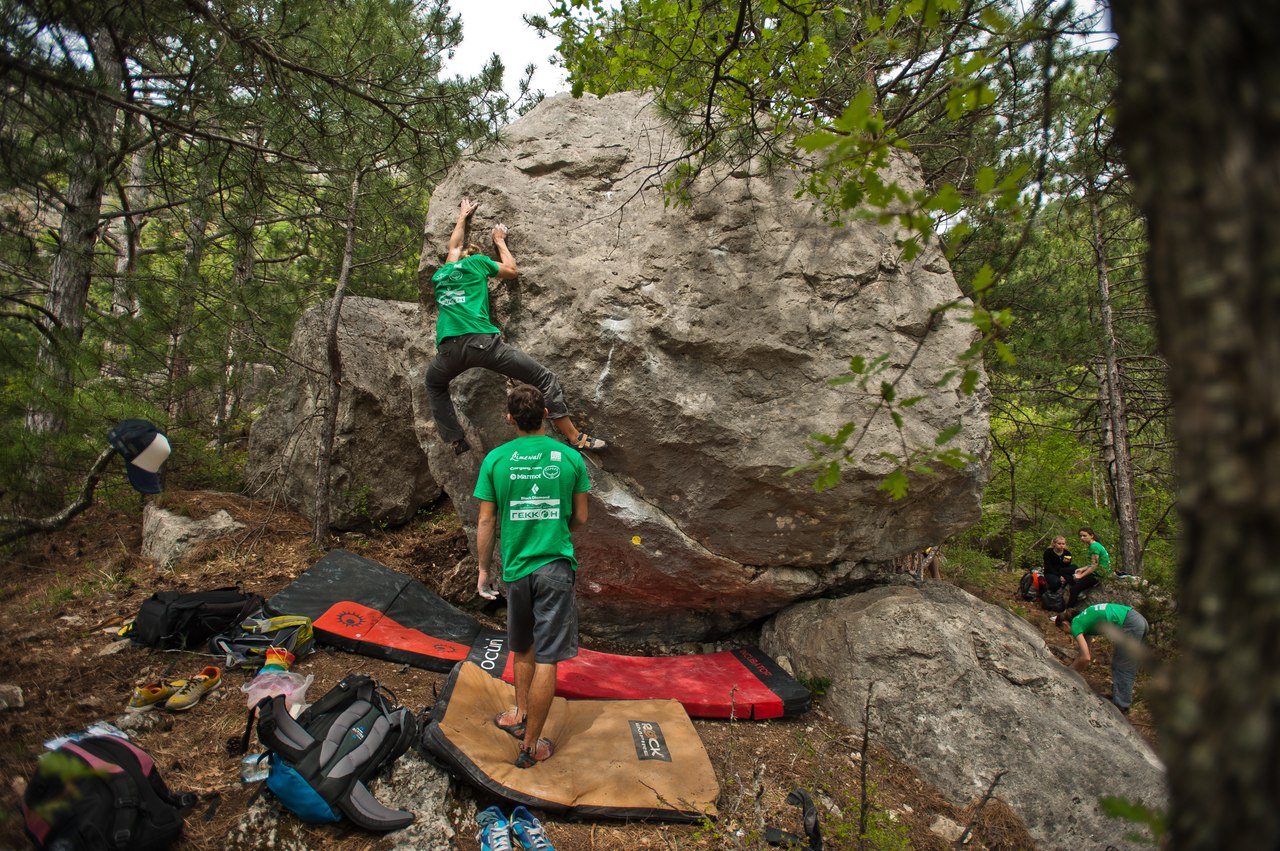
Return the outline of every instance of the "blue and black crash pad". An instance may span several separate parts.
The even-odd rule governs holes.
[[[266,606],[271,613],[310,616],[318,641],[344,650],[442,672],[450,671],[458,661],[471,661],[493,677],[513,682],[505,632],[490,629],[436,595],[419,581],[351,552],[336,549],[323,557],[294,582],[269,599]],[[625,656],[582,649],[577,657],[557,665],[557,694],[569,698],[676,699],[690,716],[708,718],[764,719],[799,715],[810,708],[810,693],[767,655],[755,648],[747,647],[717,653],[667,657]]]

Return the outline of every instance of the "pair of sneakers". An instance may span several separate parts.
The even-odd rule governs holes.
[[[215,666],[207,666],[193,678],[170,681],[156,681],[136,688],[126,706],[126,711],[132,713],[149,711],[158,707],[179,712],[191,709],[202,700],[204,696],[221,687],[221,669]]]
[[[518,806],[513,809],[509,820],[497,806],[491,806],[477,815],[477,822],[480,826],[481,851],[514,851],[517,847],[526,851],[555,851],[550,842],[540,821],[523,806]]]

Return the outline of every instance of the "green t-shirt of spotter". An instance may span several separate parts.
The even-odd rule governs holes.
[[[518,437],[488,453],[482,464],[474,492],[475,498],[496,504],[503,566],[503,581],[512,582],[555,560],[566,559],[576,571],[577,567],[569,524],[572,515],[574,494],[589,491],[591,486],[582,457],[577,450],[544,435],[527,435]]]
[[[435,298],[439,311],[436,323],[436,344],[447,338],[474,333],[500,333],[491,320],[489,312],[488,279],[498,274],[500,266],[487,255],[474,254],[443,266],[432,277]]]
[[[1131,607],[1109,603],[1098,603],[1090,606],[1082,610],[1071,622],[1071,633],[1073,638],[1082,634],[1089,635],[1095,635],[1099,634],[1098,624],[1103,621],[1109,621],[1118,626],[1122,626]]]

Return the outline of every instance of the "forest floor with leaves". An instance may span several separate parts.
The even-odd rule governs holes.
[[[0,659],[0,683],[21,687],[25,706],[0,710],[0,764],[7,791],[0,823],[0,849],[26,847],[17,808],[20,791],[47,739],[119,717],[134,687],[154,680],[187,677],[216,660],[191,652],[159,652],[112,637],[155,590],[195,591],[235,585],[268,598],[320,559],[306,519],[269,504],[228,494],[188,491],[162,495],[164,508],[200,519],[224,508],[246,529],[200,547],[172,568],[159,568],[141,553],[141,509],[131,498],[128,509],[97,503],[62,530],[22,540],[0,553],[0,628],[9,649]],[[818,697],[812,710],[799,718],[742,722],[694,720],[722,786],[718,820],[709,826],[545,818],[548,836],[559,851],[599,849],[742,849],[764,847],[757,839],[760,823],[801,833],[799,810],[784,801],[791,789],[805,788],[818,802],[826,849],[857,849],[860,808],[867,802],[869,848],[946,849],[954,846],[946,832],[969,831],[968,848],[1027,849],[1036,845],[1021,822],[1001,801],[948,803],[938,791],[878,745],[873,730],[865,748],[862,732],[834,721]],[[133,736],[152,755],[171,789],[200,793],[203,801],[189,817],[178,849],[222,850],[229,828],[244,815],[251,789],[239,781],[239,761],[225,746],[245,730],[246,705],[241,687],[248,675],[226,671],[223,686],[187,713],[164,713],[152,727]],[[339,536],[334,543],[414,577],[452,600],[470,579],[458,569],[467,552],[466,539],[447,501],[401,529]],[[384,684],[414,712],[431,704],[444,675],[324,648],[297,663],[296,670],[316,675],[307,695],[316,698],[349,673],[366,673]],[[1060,657],[1070,643],[1052,627],[1048,614],[1014,600],[1018,575],[1002,574],[999,586],[967,589],[1020,613],[1039,628]],[[382,837],[333,826],[305,827],[306,842],[312,849],[376,849],[390,844]],[[455,780],[457,849],[478,849],[473,813],[491,802]],[[1099,694],[1108,688],[1106,658],[1089,672],[1090,683]],[[1129,718],[1151,740],[1150,718],[1140,702]],[[583,646],[615,652],[648,653],[650,648],[606,646],[584,637]]]

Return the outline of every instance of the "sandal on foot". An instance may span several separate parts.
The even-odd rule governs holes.
[[[570,444],[580,451],[594,452],[606,450],[608,446],[606,441],[600,438],[591,436],[585,432],[580,432],[578,438]]]
[[[554,752],[554,747],[552,741],[546,738],[539,738],[533,750],[526,749],[522,744],[515,763],[516,767],[527,768],[550,758]]]
[[[524,719],[510,723],[503,723],[501,719],[508,714],[514,714],[516,710],[506,710],[494,716],[494,722],[495,726],[514,737],[523,741],[526,729],[526,723]]]

